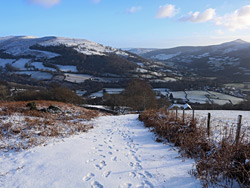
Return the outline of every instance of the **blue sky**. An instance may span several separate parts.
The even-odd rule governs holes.
[[[191,1],[183,0],[0,0],[0,36],[19,35],[25,35],[41,37],[44,36],[58,36],[88,39],[102,44],[120,48],[139,47],[144,47],[165,48],[183,45],[203,45],[214,44],[234,40],[240,38],[250,42],[250,0],[208,0]]]

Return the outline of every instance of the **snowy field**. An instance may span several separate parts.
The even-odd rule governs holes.
[[[222,104],[224,99],[225,103],[229,103],[227,102],[230,101],[234,104],[236,104],[241,102],[244,100],[241,98],[239,98],[232,96],[220,93],[211,91],[209,91],[209,94],[212,94],[210,95],[212,100],[217,99],[222,100]]]
[[[82,134],[54,142],[50,142],[48,145],[36,147],[29,150],[18,153],[1,153],[0,158],[0,187],[7,188],[17,187],[21,188],[56,187],[64,188],[73,187],[114,188],[119,187],[158,188],[185,188],[202,187],[199,181],[187,173],[193,168],[194,160],[180,158],[176,149],[171,146],[155,142],[154,134],[144,127],[142,122],[137,121],[138,115],[126,115],[124,116],[109,116],[101,117],[93,121],[94,128],[87,133]]]
[[[63,74],[65,75],[65,81],[77,83],[81,83],[85,81],[86,80],[88,80],[92,78],[93,76],[85,74],[74,74],[67,73]]]
[[[210,123],[211,127],[211,130],[214,131],[214,139],[219,140],[221,140],[227,129],[228,133],[229,134],[230,129],[235,138],[236,129],[237,129],[238,116],[242,114],[242,126],[241,133],[245,134],[246,135],[246,139],[250,140],[250,111],[240,111],[220,110],[196,110],[195,113],[195,118],[199,120],[201,126],[205,126],[206,128],[208,113],[212,114],[211,115],[211,119]],[[187,110],[186,113],[190,115],[192,114],[192,110]],[[179,117],[182,117],[182,112],[179,112]]]
[[[76,66],[64,65],[57,65],[58,68],[63,72],[77,72],[77,67]]]
[[[119,94],[125,89],[123,88],[102,88],[105,89],[108,94]],[[101,90],[97,92],[91,94],[90,97],[94,97],[92,98],[97,97],[103,97],[103,90]]]
[[[193,103],[197,103],[204,104],[210,100],[205,96],[209,94],[205,91],[186,91],[189,101]]]
[[[195,90],[193,91],[186,91],[187,95],[187,99],[192,103],[197,103],[204,104],[207,102],[212,102],[216,104],[223,105],[228,103],[237,104],[243,101],[244,101],[244,99],[221,93],[210,91],[203,91]],[[174,98],[176,98],[186,100],[185,93],[184,91],[177,91],[171,92],[170,90],[170,93],[172,93]]]
[[[18,60],[12,64],[12,66],[20,70],[26,70],[25,65],[25,64],[30,62],[32,60],[30,59],[20,59]]]
[[[32,64],[30,64],[36,68],[36,69],[41,70],[46,70],[55,72],[58,71],[54,68],[49,67],[45,67],[42,62],[32,62]]]
[[[185,99],[185,92],[183,91],[178,91],[174,92],[169,92],[172,93],[174,98]]]
[[[11,64],[16,60],[12,59],[4,59],[0,58],[0,67],[3,67],[4,68],[6,64]]]
[[[169,89],[163,88],[156,88],[158,89],[153,89],[156,93],[156,94],[160,93],[159,94],[166,96],[169,94]]]
[[[31,79],[32,78],[39,80],[43,80],[50,79],[53,77],[52,74],[48,73],[49,72],[34,71],[18,71],[20,72],[15,72],[15,74],[22,74],[31,75]]]

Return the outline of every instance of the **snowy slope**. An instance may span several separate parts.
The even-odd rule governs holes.
[[[37,147],[30,150],[11,155],[1,154],[0,161],[0,187],[6,188],[19,187],[31,188],[44,187],[58,187],[62,188],[75,187],[113,188],[122,187],[131,187],[150,188],[154,187],[161,188],[165,187],[178,188],[180,187],[185,188],[202,187],[199,182],[189,175],[187,172],[193,168],[194,161],[187,159],[184,161],[180,158],[177,151],[173,147],[155,142],[153,133],[144,128],[142,123],[137,120],[138,115],[128,115],[124,116],[111,116],[101,117],[93,121],[94,127],[90,132],[69,138],[62,141],[51,143],[44,147]]]
[[[217,45],[203,46],[185,46],[173,48],[165,49],[159,49],[139,54],[143,57],[157,62],[162,62],[172,66],[173,68],[182,69],[185,71],[189,71],[198,75],[204,76],[208,76],[217,77],[223,76],[233,80],[240,77],[242,79],[247,81],[250,70],[249,64],[250,54],[250,43],[239,39],[237,40]],[[236,77],[232,77],[233,74]]]
[[[28,36],[16,36],[14,37],[0,37],[0,50],[2,50],[6,53],[11,54],[15,56],[26,55],[32,55],[38,57],[43,57],[52,58],[58,56],[58,54],[50,52],[35,50],[30,49],[30,47],[35,45],[50,46],[55,46],[64,45],[68,47],[72,47],[80,53],[82,53],[86,55],[106,55],[106,53],[114,53],[121,56],[129,56],[126,52],[110,47],[104,46],[100,44],[88,40],[82,39],[78,39],[58,37],[44,37],[40,38]]]

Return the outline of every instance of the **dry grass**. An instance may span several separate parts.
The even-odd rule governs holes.
[[[189,117],[186,118],[185,123],[183,123],[182,119],[176,118],[175,114],[168,111],[160,110],[149,110],[142,113],[138,118],[143,121],[146,127],[152,127],[155,133],[159,136],[166,139],[170,142],[174,143],[174,145],[179,147],[180,151],[183,156],[194,158],[196,162],[196,169],[191,172],[194,176],[200,179],[204,187],[212,186],[215,187],[221,186],[222,187],[228,187],[232,186],[233,182],[237,181],[241,187],[250,187],[250,143],[245,140],[243,134],[238,145],[235,144],[234,138],[230,132],[225,129],[221,130],[223,135],[224,135],[222,140],[218,142],[207,136],[207,130],[201,126],[197,126],[198,122]],[[225,135],[224,132],[228,132]],[[212,131],[211,135],[213,135]]]
[[[168,111],[161,110],[159,111],[154,110],[150,110],[142,113],[139,117],[140,120],[143,121],[146,127],[153,127],[156,134],[166,139],[170,142],[174,143],[174,145],[180,147],[182,155],[189,157],[199,157],[205,155],[206,152],[211,149],[212,145],[207,141],[205,129],[200,127],[196,128],[196,120],[192,121],[187,121],[186,120],[184,124],[181,119],[177,118],[177,122],[175,114]]]
[[[0,150],[8,151],[11,150],[19,151],[21,149],[26,149],[38,145],[42,144],[50,138],[57,137],[64,137],[81,132],[85,132],[94,127],[88,123],[88,121],[100,115],[99,111],[88,110],[84,108],[60,102],[48,101],[35,101],[37,110],[31,110],[26,106],[28,102],[0,102]],[[47,108],[52,105],[60,109],[59,111],[44,111],[44,109],[49,109]]]

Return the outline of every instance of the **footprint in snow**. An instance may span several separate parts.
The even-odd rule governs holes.
[[[130,149],[129,154],[132,155],[137,152],[134,152],[136,151],[131,150]]]
[[[90,184],[92,185],[91,188],[104,188],[103,185],[102,186],[99,182],[95,181]]]
[[[102,170],[104,166],[105,167],[106,166],[106,162],[105,161],[101,161],[100,164],[96,164],[95,167],[100,170]]]
[[[129,172],[129,176],[134,178],[135,176],[136,178],[136,173],[134,172]]]
[[[138,173],[139,178],[146,178],[142,173]]]
[[[137,156],[134,156],[132,157],[135,161],[140,163],[141,162],[138,158]]]
[[[141,170],[142,169],[142,165],[141,167],[140,163],[136,162],[136,165],[135,163],[134,168],[137,170]]]
[[[92,179],[95,175],[92,173],[91,173],[87,174],[87,175],[83,177],[83,181],[88,181]]]
[[[103,175],[106,179],[107,178],[110,176],[111,172],[112,171],[106,171],[108,172],[104,172]]]
[[[112,157],[111,160],[113,161],[117,161],[117,157],[115,156],[116,157]]]
[[[118,187],[121,188],[131,188],[132,186],[133,185],[129,183],[125,183],[122,185]]]
[[[137,188],[154,188],[153,184],[152,183],[148,181],[145,181],[140,184],[135,187]]]
[[[96,159],[92,159],[90,160],[86,160],[86,162],[84,163],[88,164],[88,163],[96,161]]]
[[[147,171],[144,171],[145,176],[148,178],[152,178],[152,174]]]

